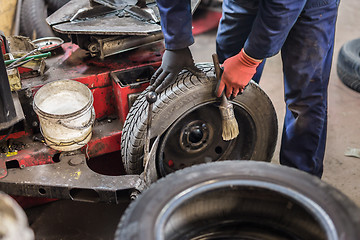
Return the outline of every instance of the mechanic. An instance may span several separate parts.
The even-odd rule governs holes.
[[[219,24],[216,42],[216,50],[224,70],[217,93],[219,97],[225,89],[226,97],[235,96],[241,92],[251,79],[259,82],[266,58],[273,56],[281,50],[281,55],[283,64],[284,84],[286,108],[280,154],[280,164],[297,168],[321,178],[323,171],[323,161],[325,149],[327,128],[327,91],[333,53],[335,27],[339,0],[223,0],[223,13]],[[192,34],[190,0],[157,0],[161,18],[161,24],[165,40],[165,50],[162,63],[151,79],[152,87],[158,93],[171,84],[182,69],[187,69],[200,77],[199,71],[195,66],[189,47],[194,41]]]

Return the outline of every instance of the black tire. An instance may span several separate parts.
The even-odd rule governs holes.
[[[256,83],[252,82],[248,85],[244,93],[238,96],[232,101],[239,126],[240,133],[237,138],[228,142],[223,141],[221,137],[221,119],[218,107],[219,101],[213,94],[217,84],[211,64],[200,64],[199,66],[208,76],[200,79],[186,71],[180,73],[175,83],[158,96],[158,100],[154,103],[151,130],[152,136],[162,136],[159,144],[156,162],[159,174],[163,176],[178,169],[201,163],[220,160],[246,159],[264,161],[271,161],[277,140],[277,118],[273,105],[268,97]],[[121,153],[126,172],[130,174],[140,174],[143,170],[143,153],[144,139],[147,122],[147,103],[145,97],[146,90],[140,95],[131,108],[124,124],[121,141]],[[208,129],[200,133],[203,138],[194,144],[198,144],[198,148],[187,149],[183,146],[190,143],[175,140],[181,138],[184,128],[192,128],[191,124],[204,126]],[[167,164],[167,159],[165,155],[170,156],[175,165],[171,169]],[[167,139],[176,139],[171,141]]]
[[[337,64],[337,72],[339,77],[344,84],[354,90],[360,93],[360,39],[355,39],[344,44],[340,50],[338,57]]]
[[[54,12],[70,1],[71,0],[46,0],[46,2],[48,5],[48,9],[50,12],[50,13]]]
[[[70,0],[23,0],[21,11],[20,22],[20,27],[22,34],[32,39],[47,37],[51,37],[56,36],[52,29],[48,24],[46,20],[49,14],[55,11]]]
[[[249,161],[224,161],[220,162],[199,165],[184,169],[173,173],[153,184],[136,199],[127,209],[122,217],[115,234],[115,239],[148,240],[162,239],[166,240],[189,239],[242,239],[283,240],[287,239],[306,240],[310,239],[323,240],[358,240],[360,235],[360,209],[343,194],[337,190],[316,177],[296,169],[269,163]]]
[[[24,32],[26,36],[32,38],[30,39],[35,39],[45,37],[50,37],[55,36],[50,26],[46,23],[47,11],[47,7],[44,0],[23,0],[21,12],[21,28],[22,32]]]

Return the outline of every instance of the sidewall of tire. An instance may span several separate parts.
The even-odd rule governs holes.
[[[337,72],[339,77],[344,84],[355,91],[360,92],[360,55],[359,57],[360,49],[360,39],[355,39],[344,44],[340,50],[338,57],[337,64]]]
[[[117,230],[115,239],[158,239],[154,232],[156,220],[163,210],[167,208],[170,201],[183,192],[198,184],[206,184],[206,182],[217,182],[232,179],[264,181],[263,182],[275,184],[293,190],[318,204],[328,215],[334,224],[339,240],[356,240],[360,235],[359,225],[360,223],[360,212],[358,207],[343,194],[329,185],[315,177],[295,169],[283,166],[267,163],[244,161],[239,162],[234,161],[219,162],[199,165],[184,169],[171,174],[155,183],[136,200],[128,208],[122,218]]]
[[[177,82],[160,94],[153,107],[153,115],[151,129],[151,138],[162,135],[170,125],[191,109],[195,107],[206,103],[218,101],[214,94],[217,82],[211,69],[207,73],[207,77],[202,79],[196,77],[188,72],[182,74],[178,77]],[[253,153],[248,159],[253,160],[266,161],[270,161],[273,155],[277,139],[278,130],[276,113],[271,101],[268,97],[255,82],[251,82],[247,87],[243,94],[238,95],[233,101],[234,104],[238,104],[248,112],[251,116],[256,128],[256,140]],[[142,170],[142,163],[143,147],[146,128],[147,112],[147,104],[145,100],[144,93],[138,97],[135,103],[137,114],[132,108],[130,111],[124,125],[121,145],[122,151],[122,156],[126,171],[130,174],[139,174]],[[229,159],[235,159],[230,157]]]

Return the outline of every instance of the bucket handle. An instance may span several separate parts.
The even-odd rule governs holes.
[[[87,128],[94,124],[95,120],[95,112],[94,108],[92,108],[91,113],[91,117],[88,123],[87,123],[83,126],[78,127],[70,126],[66,124],[60,120],[57,121],[59,122],[56,122],[63,126],[70,129],[78,130],[82,130]]]

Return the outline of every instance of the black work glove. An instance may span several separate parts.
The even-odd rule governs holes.
[[[161,92],[171,84],[172,84],[181,70],[186,69],[195,75],[199,77],[206,76],[203,72],[195,66],[190,49],[187,46],[186,48],[174,50],[165,50],[163,56],[161,65],[154,74],[151,78],[150,83],[151,84],[150,91],[154,91],[157,93]]]

